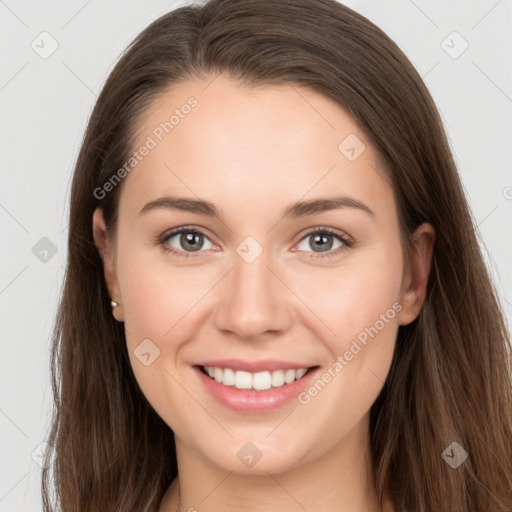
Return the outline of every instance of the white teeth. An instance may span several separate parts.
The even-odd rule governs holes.
[[[296,378],[298,379],[304,376],[307,371],[307,369],[298,369],[296,372]]]
[[[265,390],[271,388],[271,374],[267,371],[263,371],[265,372],[260,372],[253,375],[252,380],[253,378],[253,385],[254,389],[259,390]]]
[[[227,386],[233,386],[239,389],[251,389],[260,391],[278,387],[291,383],[303,377],[307,372],[308,368],[281,370],[277,370],[272,372],[266,371],[254,373],[243,371],[235,371],[229,368],[221,369],[223,368],[205,366],[204,369],[209,376],[217,382]]]
[[[235,372],[229,368],[225,368],[223,372],[223,377],[222,381],[224,385],[228,386],[232,386],[235,385]]]
[[[237,371],[235,374],[235,382],[234,384],[236,388],[241,389],[250,389],[252,386],[252,376],[249,372],[241,371]],[[223,372],[223,370],[219,371]]]
[[[284,380],[287,385],[295,380],[296,373],[295,370],[291,369],[288,370],[287,369],[284,375]]]
[[[223,380],[223,373],[222,369],[218,368],[214,368],[214,379],[218,382],[222,382]]]
[[[274,387],[279,387],[283,385],[284,385],[284,372],[282,371],[275,371],[272,373],[271,382],[271,386]]]

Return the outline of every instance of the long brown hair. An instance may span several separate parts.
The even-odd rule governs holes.
[[[177,471],[173,433],[144,397],[134,377],[128,357],[123,325],[113,319],[101,259],[92,234],[92,214],[101,205],[109,233],[115,235],[118,199],[124,182],[100,198],[93,192],[112,177],[130,156],[138,122],[151,101],[179,81],[225,74],[249,86],[289,84],[303,85],[332,99],[350,113],[376,149],[397,201],[404,253],[408,254],[410,233],[423,222],[430,222],[437,232],[425,303],[415,322],[399,328],[392,368],[370,415],[374,484],[381,499],[388,493],[397,511],[424,512],[511,512],[512,506],[512,373],[510,339],[496,292],[482,257],[476,230],[438,111],[421,78],[397,45],[370,21],[334,0],[212,0],[175,9],[156,20],[133,41],[108,77],[92,113],[77,161],[71,189],[67,269],[53,336],[51,367],[55,407],[48,441],[58,456],[42,473],[43,510],[131,512],[155,511]],[[455,441],[469,454],[466,460],[455,469],[441,455]]]

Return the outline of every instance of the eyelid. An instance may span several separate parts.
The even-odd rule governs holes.
[[[299,238],[299,242],[308,236],[318,233],[327,233],[342,240],[350,243],[355,242],[352,237],[342,230],[326,226],[318,226],[311,228],[307,228]]]

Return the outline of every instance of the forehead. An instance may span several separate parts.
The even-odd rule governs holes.
[[[125,179],[120,205],[139,211],[146,202],[164,194],[195,196],[212,201],[227,211],[231,205],[239,211],[250,208],[279,208],[303,198],[307,199],[342,193],[376,205],[374,209],[394,210],[392,192],[383,177],[383,169],[379,168],[378,158],[365,135],[350,115],[334,101],[316,92],[294,85],[280,85],[249,87],[223,76],[208,79],[180,82],[155,99],[139,121],[134,151],[138,152],[137,160]]]

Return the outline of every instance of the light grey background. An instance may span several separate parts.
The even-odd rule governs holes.
[[[1,345],[0,368],[0,512],[40,511],[40,467],[37,462],[37,448],[47,435],[51,408],[51,393],[48,368],[50,336],[66,262],[67,212],[72,171],[89,114],[106,77],[128,43],[154,19],[184,2],[162,1],[37,1],[0,0],[0,151],[1,165],[0,208],[1,252],[0,279]],[[512,0],[449,1],[403,0],[352,0],[345,3],[374,22],[396,41],[422,75],[441,112],[472,209],[483,248],[510,323],[512,307],[511,223],[512,219],[512,30]],[[57,247],[56,255],[35,252],[31,249],[45,236]],[[53,44],[59,44],[55,52],[47,56]]]

